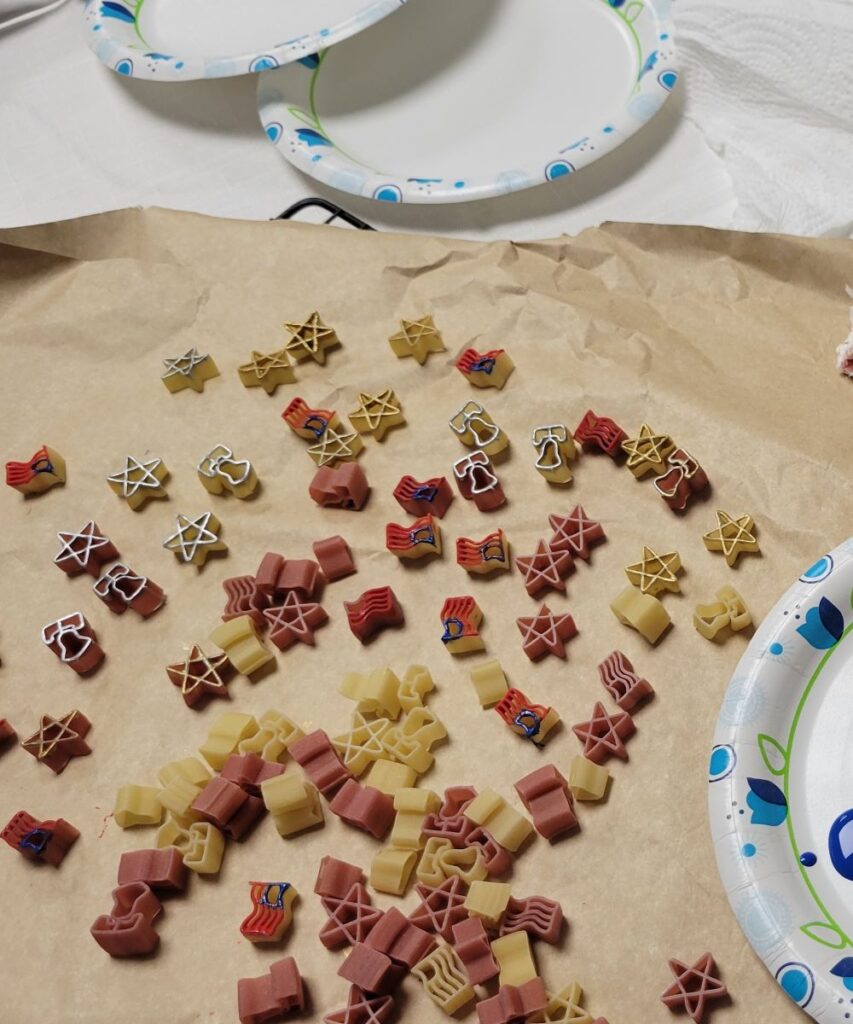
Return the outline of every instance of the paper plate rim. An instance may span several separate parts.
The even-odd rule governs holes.
[[[287,100],[276,87],[276,69],[263,72],[258,79],[258,110],[264,133],[286,160],[319,182],[349,194],[394,203],[441,203],[464,202],[507,194],[563,178],[598,160],[631,137],[659,111],[677,83],[679,72],[676,56],[675,29],[670,12],[670,0],[599,0],[627,25],[637,43],[639,72],[633,89],[623,105],[606,124],[597,126],[545,160],[522,161],[516,166],[497,169],[488,175],[460,176],[445,179],[383,174],[363,165],[335,147],[334,142],[326,135],[316,110],[306,110]],[[314,55],[311,60],[301,62],[306,74],[314,77],[304,90],[310,96],[327,50]],[[654,20],[652,25],[643,24],[645,37],[653,32],[654,46],[643,48],[635,25],[648,14]],[[669,52],[665,65],[658,66],[658,47],[665,40]],[[595,138],[595,148],[579,148],[591,138]]]
[[[734,914],[750,945],[789,997],[820,1024],[842,1024],[853,1019],[853,990],[844,983],[853,976],[853,957],[845,955],[853,943],[809,878],[807,869],[815,862],[799,860],[807,851],[799,849],[788,792],[788,772],[802,710],[825,666],[853,629],[853,537],[812,564],[782,596],[759,627],[731,678],[718,718],[708,770],[708,803],[712,839],[719,873]],[[759,841],[774,864],[763,870],[756,856]]]
[[[289,64],[311,55],[321,48],[327,49],[369,27],[399,9],[408,0],[364,0],[364,6],[342,22],[293,39],[278,43],[265,50],[212,58],[195,58],[157,53],[145,41],[138,30],[139,14],[146,0],[86,0],[84,12],[88,44],[102,62],[119,75],[145,80],[175,82],[253,74]]]

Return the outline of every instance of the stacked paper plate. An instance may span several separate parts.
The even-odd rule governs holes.
[[[649,120],[664,102],[677,81],[670,0],[146,0],[89,0],[85,14],[91,46],[100,59],[117,73],[160,83],[259,73],[258,102],[263,131],[286,159],[315,179],[347,192],[390,202],[452,202],[494,196],[565,177],[612,150]]]

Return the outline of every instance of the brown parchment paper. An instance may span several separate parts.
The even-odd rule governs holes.
[[[567,727],[540,753],[479,708],[466,674],[473,661],[450,658],[439,641],[438,611],[447,595],[473,592],[483,610],[487,656],[499,656],[512,682],[571,722],[585,719],[602,692],[594,665],[617,645],[654,684],[658,699],[639,713],[628,764],[611,763],[614,782],[606,803],[580,806],[582,834],[552,846],[537,837],[516,863],[511,881],[517,895],[541,893],[561,899],[571,925],[560,948],[537,945],[536,957],[549,989],[580,979],[592,1010],[617,1024],[668,1020],[658,995],[670,982],[665,960],[713,951],[734,998],[714,1019],[738,1023],[802,1019],[745,943],[718,881],[706,819],[706,764],[719,703],[746,636],[718,646],[700,638],[691,625],[692,606],[728,582],[740,588],[758,620],[804,565],[851,533],[853,457],[849,439],[851,384],[833,371],[832,349],[848,329],[844,283],[853,280],[853,246],[848,242],[753,236],[690,228],[611,225],[568,239],[531,244],[473,243],[264,223],[239,223],[151,209],[0,233],[0,431],[3,458],[25,458],[46,441],[68,459],[68,485],[31,501],[1,489],[0,711],[27,737],[41,715],[79,708],[92,719],[91,754],[56,777],[17,747],[0,757],[0,820],[22,807],[41,817],[67,817],[84,834],[59,871],[33,866],[3,847],[0,879],[3,928],[0,995],[5,1022],[174,1024],[234,1022],[237,978],[261,973],[284,952],[295,955],[311,992],[311,1021],[344,1002],[347,985],[335,975],[343,954],[326,952],[315,937],[324,915],[312,888],[318,860],[327,851],[368,866],[377,844],[328,815],[325,829],[283,842],[267,820],[243,845],[229,845],[219,879],[194,878],[186,897],[167,900],[158,954],[146,960],[110,960],[86,933],[95,915],[109,910],[119,854],[153,844],[154,830],[120,830],[109,815],[121,783],[153,783],[162,762],[193,753],[225,706],[258,714],[277,706],[308,727],[343,732],[353,708],[336,691],[344,670],[425,663],[438,684],[430,703],[451,734],[423,785],[491,784],[513,799],[512,781],[548,760],[565,770],[579,746]],[[187,709],[163,671],[215,625],[223,603],[222,578],[252,570],[268,548],[306,558],[313,540],[337,531],[349,538],[358,562],[358,575],[327,587],[323,601],[331,620],[312,649],[301,645],[278,657],[278,670],[255,684],[239,677],[232,685],[233,704],[214,702],[201,714]],[[605,524],[608,540],[568,581],[568,596],[547,595],[550,607],[572,610],[580,630],[565,664],[552,658],[533,666],[522,653],[514,619],[535,609],[516,572],[488,581],[470,579],[453,561],[454,538],[504,527],[517,553],[527,553],[547,530],[546,514],[579,503]],[[446,421],[469,398],[480,399],[513,440],[510,458],[498,468],[509,504],[488,517],[457,497],[443,523],[446,556],[427,567],[408,569],[383,549],[385,522],[406,520],[390,493],[400,474],[444,475],[462,452]],[[679,518],[643,483],[605,457],[583,456],[570,488],[550,488],[534,469],[529,433],[534,424],[566,421],[572,429],[589,405],[635,432],[643,420],[670,433],[701,460],[713,481],[713,495]],[[314,465],[279,417],[291,396],[346,413],[359,391],[393,386],[403,403],[408,423],[361,457],[374,491],[364,512],[318,511],[307,496]],[[84,578],[68,579],[52,565],[57,529],[78,529],[90,517],[109,533],[128,563],[166,588],[169,604],[149,622],[109,614]],[[664,597],[675,626],[656,650],[616,621],[607,607],[645,543],[682,554],[682,594]],[[344,341],[325,366],[300,365],[297,383],[273,396],[241,387],[235,370],[253,348],[270,351],[284,339],[280,324],[317,309]],[[239,936],[250,879],[289,879],[302,895],[283,947],[258,950]],[[82,682],[39,643],[42,624],[77,609],[89,616],[108,655],[101,672]],[[209,510],[220,516],[230,552],[198,573],[161,549],[177,513]],[[407,625],[362,648],[348,631],[341,603],[371,586],[392,583],[406,611]],[[197,460],[219,441],[253,461],[263,484],[257,500],[210,497],[195,477]],[[127,453],[162,456],[171,471],[169,498],[134,514],[105,485]],[[701,544],[716,507],[755,516],[763,557],[745,557],[734,572]],[[518,368],[504,391],[473,392],[451,364],[468,344],[508,347]],[[423,366],[393,357],[387,342],[399,318],[434,313],[449,349]],[[194,346],[213,355],[223,373],[199,394],[166,392],[159,361]],[[442,1017],[410,978],[402,990],[404,1020],[434,1022]]]

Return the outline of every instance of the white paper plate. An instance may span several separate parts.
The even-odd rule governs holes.
[[[407,0],[87,0],[85,15],[90,45],[102,62],[119,74],[162,81],[173,81],[232,76],[253,73],[297,61],[357,33],[400,8]]]
[[[735,914],[749,942],[787,994],[813,1018],[826,1024],[848,1024],[853,1018],[853,607],[853,538],[813,564],[783,596],[756,633],[733,676],[720,712],[709,769],[709,804],[712,834],[720,873]]]
[[[394,202],[450,202],[482,198],[522,189],[567,175],[607,153],[637,131],[663,104],[677,80],[669,0],[412,0],[400,14],[341,46],[320,52],[314,60],[262,74],[257,88],[263,129],[285,158],[323,183],[351,193]]]

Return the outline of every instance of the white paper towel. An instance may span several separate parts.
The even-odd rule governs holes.
[[[675,7],[677,34],[689,97],[685,113],[696,125],[730,171],[738,201],[733,227],[749,230],[781,230],[803,234],[853,235],[853,2],[849,0],[799,0],[794,4],[773,0],[679,0]]]

